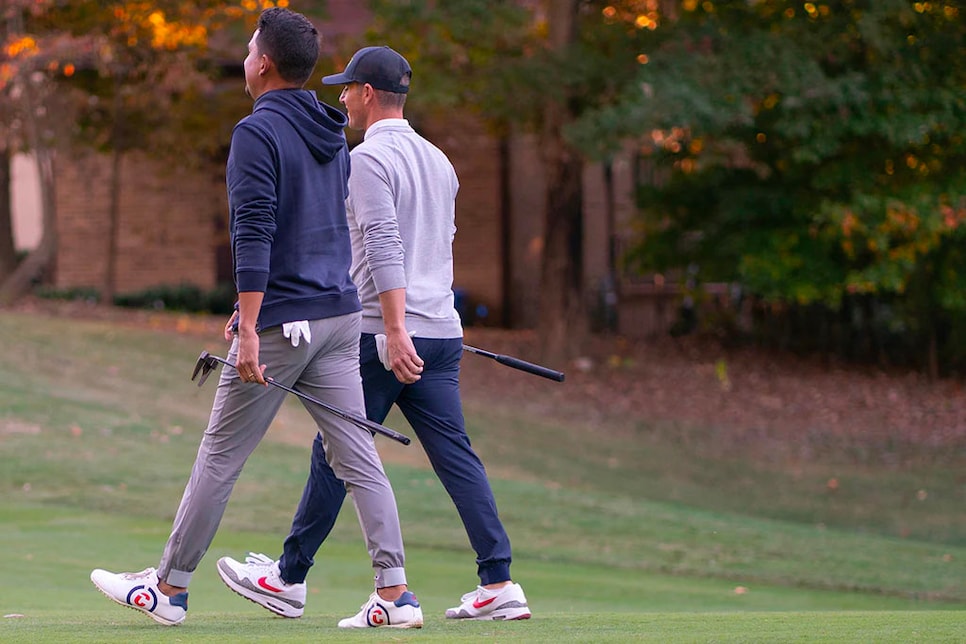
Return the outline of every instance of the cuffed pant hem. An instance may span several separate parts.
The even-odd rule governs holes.
[[[477,571],[480,578],[480,586],[505,582],[511,579],[509,570],[510,566],[509,563],[501,563],[484,568],[480,567]]]
[[[375,583],[376,589],[392,586],[403,585],[407,585],[405,569],[401,568],[394,568],[380,569],[376,570]]]
[[[172,586],[179,588],[186,588],[189,586],[193,573],[191,572],[178,571],[173,569],[168,572],[163,581]]]

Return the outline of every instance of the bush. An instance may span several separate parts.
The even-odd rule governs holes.
[[[204,291],[195,285],[182,284],[177,286],[165,285],[153,287],[139,292],[116,295],[114,299],[114,305],[125,307],[145,309],[181,311],[198,313],[231,314],[236,297],[234,286],[229,284],[223,284],[210,291]]]
[[[58,289],[48,286],[38,286],[33,290],[33,294],[40,298],[46,299],[75,301],[96,302],[99,300],[99,291],[92,287],[77,287],[62,289]]]

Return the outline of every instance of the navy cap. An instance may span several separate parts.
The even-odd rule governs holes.
[[[395,93],[408,93],[412,74],[411,67],[404,57],[387,46],[374,46],[361,49],[355,53],[342,73],[322,77],[322,85],[336,85],[356,82],[370,84],[373,88]]]

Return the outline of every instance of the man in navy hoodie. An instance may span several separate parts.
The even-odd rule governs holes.
[[[361,417],[366,415],[359,368],[360,300],[349,275],[351,253],[345,206],[350,159],[343,132],[347,117],[303,88],[319,57],[319,33],[303,15],[276,7],[261,14],[244,62],[247,93],[255,100],[253,113],[239,122],[233,131],[227,169],[231,240],[238,304],[224,332],[231,345],[227,359],[237,367],[222,370],[208,425],[158,568],[131,574],[94,570],[90,580],[110,599],[143,612],[164,625],[181,624],[187,612],[187,589],[193,573],[213,539],[235,483],[245,463],[266,432],[286,396],[282,389],[266,386],[266,375]],[[314,405],[305,405],[318,427],[330,465],[354,501],[375,573],[376,588],[363,608],[362,626],[422,627],[421,607],[406,585],[403,545],[395,499],[370,433]],[[280,610],[302,611],[304,596],[297,587],[289,594],[272,561],[252,583],[272,589]]]

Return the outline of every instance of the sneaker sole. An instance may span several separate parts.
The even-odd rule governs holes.
[[[180,620],[174,621],[168,620],[154,613],[144,610],[140,608],[119,600],[98,584],[92,579],[91,581],[100,592],[109,599],[117,604],[145,615],[149,617],[158,623],[167,626],[179,626],[184,620],[184,616]]]
[[[216,566],[219,576],[228,588],[240,596],[260,606],[281,617],[292,619],[300,618],[305,609],[298,609],[289,605],[279,601],[272,597],[255,593],[250,589],[241,585],[226,572],[222,568],[220,560]]]
[[[496,611],[484,615],[476,616],[472,616],[468,614],[464,615],[446,615],[446,619],[461,620],[484,621],[511,621],[526,620],[531,618],[531,614],[530,610],[520,611],[505,610],[507,611]]]
[[[356,630],[375,629],[421,629],[423,626],[423,622],[419,621],[420,622],[410,622],[402,624],[392,624],[377,626],[372,626],[368,625],[362,626],[358,626],[353,624],[343,625],[341,623],[337,626],[341,629],[347,630],[352,629]]]

